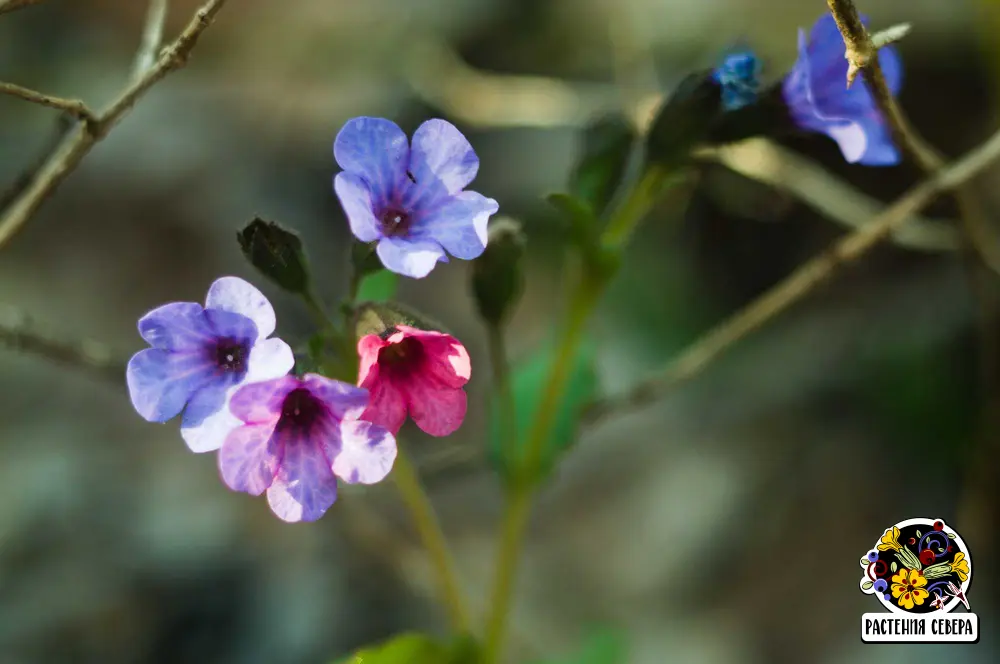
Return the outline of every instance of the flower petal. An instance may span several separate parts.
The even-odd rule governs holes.
[[[285,397],[293,390],[300,386],[300,380],[294,376],[286,376],[280,378],[259,382],[246,384],[237,390],[231,397],[229,408],[234,415],[244,422],[254,424],[269,422],[276,420],[280,417]]]
[[[456,194],[473,181],[479,169],[479,160],[469,141],[453,124],[441,119],[432,119],[421,124],[413,134],[409,163],[409,169],[418,185],[425,179],[432,179],[441,183],[448,194]]]
[[[487,242],[487,226],[489,217],[498,211],[498,202],[471,190],[460,193],[448,200],[440,207],[427,213],[414,226],[414,231],[424,238],[431,238],[436,241],[454,257],[465,260],[471,260],[481,255],[485,249]]]
[[[359,176],[345,171],[337,174],[334,179],[334,189],[347,217],[352,234],[360,241],[365,243],[375,241],[381,237],[381,225],[376,216],[376,202],[366,182]]]
[[[216,376],[214,380],[197,392],[188,403],[182,417],[181,434],[187,445],[193,452],[200,453],[217,450],[222,446],[229,434],[243,423],[231,413],[228,407],[229,400],[238,388],[238,384],[227,384],[224,376]]]
[[[852,122],[842,126],[834,125],[827,126],[824,132],[836,141],[847,163],[857,163],[862,159],[868,146],[868,140],[864,129],[857,123]]]
[[[230,489],[247,493],[256,496],[260,495],[271,486],[282,463],[282,450],[274,434],[275,422],[262,424],[241,426],[231,432],[227,437],[219,452],[218,463],[222,479]]]
[[[276,317],[272,306],[262,292],[246,281],[237,277],[221,277],[213,283],[208,292],[205,309],[216,309],[241,314],[254,322],[260,339],[266,338],[274,332],[276,325]]]
[[[145,419],[152,422],[164,422],[179,414],[193,394],[197,391],[212,377],[214,368],[202,352],[172,352],[160,349],[146,349],[134,355],[128,363],[126,377],[131,400],[136,411]]]
[[[273,483],[267,491],[268,501],[273,512],[281,519],[288,522],[314,521],[321,517],[336,500],[337,492],[337,481],[319,441],[312,437],[328,437],[330,432],[320,433],[315,426],[309,436],[296,429],[275,432],[276,443],[284,448],[280,468]],[[336,421],[328,417],[330,426]]]
[[[435,242],[426,240],[408,240],[400,238],[388,237],[379,241],[376,251],[384,266],[391,271],[412,278],[422,278],[427,276],[446,252]]]
[[[370,391],[370,399],[368,407],[361,416],[362,420],[371,422],[395,434],[399,431],[405,421],[407,414],[407,404],[405,395],[389,380],[382,377],[377,364],[366,377],[365,385]]]
[[[295,360],[293,352],[289,345],[279,338],[275,337],[258,342],[251,349],[247,362],[247,373],[244,378],[244,382],[255,382],[268,380],[285,376],[293,369]]]
[[[204,308],[199,304],[191,302],[176,302],[161,306],[144,315],[138,322],[138,330],[143,339],[153,347],[166,350],[192,350],[200,348],[214,341],[213,333],[204,315]]]
[[[327,378],[317,374],[307,374],[301,379],[304,386],[316,397],[323,401],[332,416],[337,419],[353,419],[359,417],[368,405],[369,397],[368,390],[340,381]]]
[[[332,438],[326,439],[325,451],[328,458],[332,459],[332,470],[339,478],[348,483],[374,484],[385,478],[391,470],[397,454],[395,437],[385,429],[366,421],[348,421],[341,423],[338,440]]]
[[[420,341],[423,351],[423,365],[418,373],[419,379],[430,381],[434,388],[456,388],[464,386],[469,381],[471,374],[471,362],[467,350],[455,337],[441,332],[415,329],[407,326],[397,326],[397,330],[405,337],[412,337]]]
[[[339,132],[334,142],[334,155],[338,164],[343,170],[360,177],[367,183],[376,207],[391,200],[398,184],[405,176],[409,159],[409,147],[406,135],[394,122],[383,118],[357,117],[348,121]]]
[[[364,387],[368,387],[365,383],[371,370],[377,363],[380,350],[389,343],[377,335],[371,334],[363,337],[358,341],[357,350],[360,358],[358,385]]]
[[[231,339],[244,342],[248,348],[258,339],[258,330],[256,324],[247,316],[237,313],[219,309],[207,308],[204,314],[214,332],[216,340]]]
[[[403,388],[406,395],[410,415],[417,426],[427,434],[440,437],[452,434],[462,425],[467,409],[467,395],[463,389],[434,389],[425,381],[413,380]]]

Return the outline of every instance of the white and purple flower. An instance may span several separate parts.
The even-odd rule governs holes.
[[[489,217],[498,211],[498,202],[473,191],[464,191],[478,173],[479,160],[470,144],[457,128],[444,120],[432,119],[419,126],[409,142],[404,132],[392,121],[380,118],[360,117],[349,120],[338,134],[334,144],[334,157],[343,171],[335,176],[334,188],[347,216],[352,233],[363,243],[378,242],[376,251],[384,266],[390,271],[413,278],[426,277],[439,261],[448,262],[447,254],[462,260],[472,260],[481,255],[487,243],[487,225]]]
[[[370,398],[367,390],[314,374],[307,374],[302,377],[290,376],[244,386],[231,398],[230,409],[242,424],[226,436],[218,457],[222,479],[231,489],[257,496],[266,491],[269,504],[275,515],[287,522],[314,521],[321,517],[336,500],[338,479],[348,483],[374,484],[385,478],[392,468],[397,453],[395,437],[386,429],[358,419],[367,407]]]
[[[164,423],[183,412],[181,434],[193,452],[206,452],[218,449],[228,432],[241,424],[229,411],[228,402],[235,391],[243,384],[285,376],[292,368],[295,360],[291,349],[282,339],[267,337],[275,330],[276,320],[272,305],[257,288],[237,277],[224,277],[215,281],[210,288],[204,306],[193,302],[177,302],[164,305],[143,316],[138,323],[139,334],[152,346],[135,354],[128,363],[126,379],[133,406],[145,420]]]
[[[799,31],[799,56],[791,71],[783,81],[782,91],[792,119],[801,129],[826,134],[837,142],[847,162],[872,166],[896,165],[901,156],[892,141],[890,129],[875,103],[866,82],[859,77],[850,88],[846,87],[847,63],[843,39],[831,14],[827,13],[818,20],[807,39],[803,30]],[[902,62],[895,48],[888,46],[878,50],[879,61],[890,92],[897,94],[902,84]],[[862,21],[867,27],[867,20],[862,16]]]

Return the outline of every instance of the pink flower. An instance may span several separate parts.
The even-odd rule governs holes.
[[[368,392],[352,385],[313,374],[301,377],[291,376],[245,385],[234,394],[230,403],[231,413],[244,424],[232,431],[221,446],[218,459],[222,480],[232,489],[256,496],[266,492],[271,510],[284,521],[315,521],[336,501],[338,478],[347,483],[373,484],[386,478],[396,457],[395,439],[388,431],[358,418],[368,403]]]
[[[367,335],[357,343],[360,360],[359,385],[369,390],[371,397],[368,407],[361,418],[397,433],[405,420],[408,413],[423,431],[434,436],[447,436],[459,428],[466,414],[467,396],[463,388],[471,374],[470,358],[464,346],[452,336],[439,332],[420,330],[405,326],[397,326],[380,335]]]

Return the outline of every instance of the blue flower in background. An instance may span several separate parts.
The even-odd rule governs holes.
[[[844,41],[831,14],[825,14],[816,22],[807,40],[803,30],[799,31],[798,60],[783,82],[782,91],[792,119],[801,129],[826,134],[837,142],[847,162],[873,166],[896,165],[901,157],[892,141],[890,129],[877,107],[865,81],[860,76],[850,88],[846,87],[847,62]],[[902,82],[902,64],[896,48],[889,46],[879,49],[879,61],[889,88],[894,95],[900,90]],[[862,16],[862,22],[867,26],[868,20]]]
[[[415,131],[411,143],[404,132],[393,122],[383,118],[360,117],[348,121],[338,134],[334,146],[335,159],[343,170],[335,176],[334,188],[347,216],[352,233],[361,242],[378,242],[376,251],[384,266],[390,271],[413,278],[426,277],[439,261],[447,262],[446,252],[459,259],[471,260],[480,256],[486,248],[488,218],[499,210],[497,202],[473,191],[463,190],[477,175],[479,160],[472,147],[458,129],[442,119],[427,120]]]
[[[721,86],[721,97],[724,109],[728,111],[736,110],[756,102],[759,88],[760,61],[752,51],[747,50],[726,55],[721,63],[712,73],[712,78]]]

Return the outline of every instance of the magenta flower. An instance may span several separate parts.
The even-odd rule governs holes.
[[[439,332],[419,330],[405,326],[398,326],[381,335],[367,335],[358,342],[358,350],[360,357],[359,384],[371,392],[371,401],[362,417],[395,433],[400,429],[408,413],[423,431],[434,436],[447,436],[459,428],[466,414],[467,396],[463,388],[471,374],[470,358],[464,346],[452,336]]]
[[[412,143],[395,123],[382,118],[360,117],[348,121],[338,134],[334,144],[335,159],[343,171],[335,176],[334,188],[347,216],[352,233],[361,242],[378,242],[376,252],[388,270],[413,278],[422,278],[429,274],[438,261],[447,262],[446,252],[459,259],[470,260],[481,256],[487,243],[487,221],[498,209],[498,202],[473,191],[462,191],[477,175],[479,161],[471,145],[458,129],[444,120],[434,119],[423,123],[414,133]]]
[[[137,412],[149,422],[166,422],[183,411],[181,434],[192,451],[205,452],[218,449],[228,432],[240,424],[227,409],[228,400],[238,387],[248,382],[270,379],[286,375],[294,365],[293,350],[280,338],[266,338],[275,330],[276,320],[274,310],[264,295],[252,285],[236,277],[224,277],[215,281],[209,289],[205,306],[192,302],[177,302],[164,305],[146,314],[138,323],[139,334],[153,347],[139,352],[129,360],[126,376],[130,397]]]
[[[827,13],[818,20],[807,39],[803,31],[799,30],[799,53],[797,61],[783,82],[782,92],[792,119],[802,129],[825,134],[837,142],[846,161],[871,166],[894,165],[900,162],[900,155],[891,138],[891,132],[875,103],[866,82],[859,76],[850,88],[846,87],[847,63],[843,39],[831,14]],[[879,61],[891,92],[897,95],[902,83],[902,64],[896,48],[888,46],[878,50]],[[867,19],[862,16],[862,21],[867,27]]]
[[[231,489],[256,496],[266,492],[270,506],[275,515],[288,522],[313,521],[321,517],[337,498],[337,477],[348,483],[372,484],[381,481],[390,471],[396,456],[395,437],[383,428],[358,419],[368,403],[369,391],[314,374],[301,377],[289,376],[244,386],[231,398],[230,409],[243,425],[230,433],[222,444],[218,460],[222,479]]]

